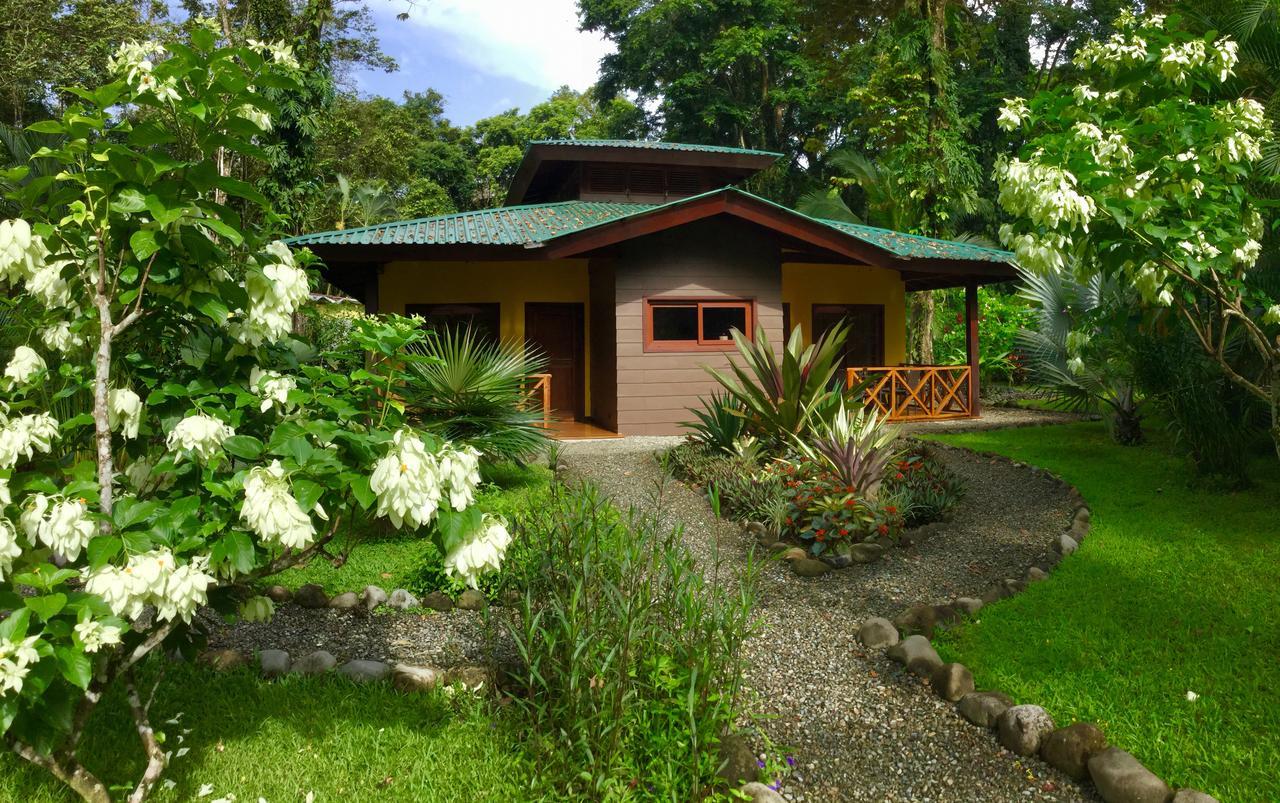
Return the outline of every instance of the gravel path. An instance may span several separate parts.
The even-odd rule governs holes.
[[[1002,749],[992,735],[967,723],[921,681],[856,640],[858,623],[872,615],[891,617],[913,602],[944,602],[959,596],[978,596],[998,579],[1022,576],[1028,566],[1046,556],[1050,534],[1060,529],[1072,506],[1059,486],[1009,465],[950,450],[940,455],[968,480],[969,492],[950,523],[935,526],[933,535],[915,547],[893,550],[887,560],[804,580],[776,561],[763,568],[759,608],[760,632],[746,644],[747,684],[763,727],[775,745],[793,752],[799,764],[782,791],[796,801],[1094,801],[1093,793],[1035,759],[1022,759]],[[565,444],[563,463],[569,474],[593,480],[622,507],[650,505],[663,473],[652,454],[679,439],[635,438]],[[684,525],[686,543],[704,565],[720,557],[729,567],[744,562],[751,542],[736,526],[713,517],[704,499],[690,488],[673,481],[665,486],[658,509],[668,525]]]

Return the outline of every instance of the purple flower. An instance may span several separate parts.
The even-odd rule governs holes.
[[[795,758],[789,755],[785,757],[788,767],[794,767],[796,763]]]
[[[771,785],[770,783],[770,788],[775,791],[779,791],[781,787],[782,783],[781,779],[776,779]]]
[[[758,759],[756,763],[757,763],[758,768],[759,768],[763,769],[766,765],[764,760],[762,759]]]

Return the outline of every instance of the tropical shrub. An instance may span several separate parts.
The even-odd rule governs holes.
[[[1142,443],[1142,399],[1136,384],[1133,345],[1139,333],[1131,314],[1130,293],[1117,281],[1096,273],[1082,283],[1065,271],[1054,270],[1038,273],[1022,271],[1022,294],[1036,309],[1036,325],[1019,333],[1019,344],[1026,355],[1030,382],[1048,392],[1051,403],[1070,410],[1083,411],[1101,407],[1110,411],[1109,428],[1114,439],[1123,446]]]
[[[662,528],[655,514],[618,514],[590,486],[560,491],[521,536],[542,545],[542,557],[522,579],[527,593],[513,633],[522,661],[514,682],[522,691],[513,699],[531,723],[530,744],[546,774],[562,779],[555,790],[558,798],[703,800],[717,780],[717,743],[739,718],[742,665],[738,650],[751,631],[757,572],[751,566],[731,580],[717,576],[718,564],[697,566],[676,532]]]
[[[688,441],[665,453],[664,460],[673,474],[703,488],[709,494],[714,493],[717,497],[723,513],[737,520],[749,520],[774,523],[776,531],[781,532],[785,509],[786,495],[780,479],[775,473],[762,470],[758,460],[740,453],[710,449],[705,443]]]
[[[771,445],[786,448],[794,437],[803,433],[813,420],[827,414],[843,394],[842,386],[833,380],[840,362],[844,341],[848,333],[847,325],[843,321],[829,330],[814,343],[805,348],[799,326],[793,330],[780,356],[774,352],[762,326],[757,328],[754,341],[735,329],[731,332],[743,365],[730,358],[732,376],[710,366],[706,369],[724,387],[730,398],[738,403],[747,422],[747,431],[768,441]]]
[[[906,527],[914,527],[947,518],[965,495],[965,485],[960,477],[944,466],[927,444],[919,443],[889,468],[881,493],[884,501],[895,505],[901,513]]]
[[[859,405],[849,409],[841,398],[829,419],[818,422],[812,434],[796,439],[798,448],[807,455],[825,461],[841,482],[868,500],[875,500],[887,467],[897,455],[899,448],[896,444],[899,434],[897,428],[891,426],[873,410]]]
[[[690,430],[690,438],[711,448],[727,452],[733,451],[735,445],[746,432],[746,421],[745,412],[739,403],[724,392],[715,392],[702,400],[703,409],[689,408],[697,420],[692,422],[687,422],[680,425]]]
[[[1223,88],[1233,75],[1238,59],[1238,43],[1214,32],[1199,36],[1180,30],[1178,18],[1155,14],[1139,18],[1126,11],[1117,18],[1112,37],[1087,43],[1073,55],[1074,79],[1038,93],[1033,99],[1009,98],[999,114],[999,125],[1027,137],[1020,158],[1001,159],[996,168],[1000,203],[1013,218],[1000,232],[1023,266],[1038,274],[1071,269],[1123,278],[1147,307],[1170,309],[1184,321],[1207,356],[1219,365],[1225,376],[1270,409],[1270,429],[1280,455],[1280,299],[1258,266],[1268,203],[1257,195],[1264,145],[1273,133],[1262,104],[1250,97],[1223,97]],[[1247,360],[1235,359],[1227,348],[1238,331]]]
[[[979,342],[979,370],[983,384],[1022,382],[1026,369],[1024,357],[1018,343],[1018,333],[1033,323],[1034,309],[1018,295],[1002,291],[997,287],[982,287],[978,294],[981,335]],[[934,291],[941,301],[936,321],[938,329],[934,347],[941,364],[963,364],[967,361],[964,292],[959,290]]]
[[[249,221],[274,220],[267,202],[251,185],[219,173],[214,165],[264,156],[259,142],[275,111],[264,91],[297,87],[296,63],[285,44],[220,47],[210,27],[195,26],[188,43],[124,45],[112,60],[113,80],[96,90],[72,89],[79,101],[35,129],[64,139],[40,156],[59,168],[26,183],[22,168],[6,175],[20,218],[0,222],[0,279],[17,298],[36,335],[12,349],[0,383],[0,611],[0,733],[16,754],[57,777],[87,801],[108,801],[112,793],[79,758],[82,736],[102,723],[94,708],[113,687],[122,686],[145,762],[129,801],[143,801],[161,780],[172,745],[148,714],[151,696],[138,685],[137,665],[156,651],[192,653],[204,638],[196,611],[206,604],[232,616],[245,587],[317,553],[342,530],[379,517],[413,530],[429,528],[456,574],[472,579],[501,559],[504,535],[471,506],[474,454],[408,428],[401,408],[388,394],[420,331],[402,321],[362,320],[352,338],[372,355],[368,366],[351,373],[299,362],[289,340],[293,314],[308,296],[308,276],[285,245]],[[59,419],[51,412],[67,399],[83,400],[85,411]],[[244,603],[254,616],[270,609],[265,598]]]
[[[526,400],[527,377],[545,370],[545,360],[516,342],[492,342],[470,327],[446,327],[431,331],[414,348],[416,353],[429,359],[411,362],[407,367],[402,393],[414,418],[426,428],[448,439],[470,445],[495,460],[524,460],[538,453],[548,441],[540,410],[531,409]]]
[[[806,544],[813,554],[820,555],[826,552],[845,555],[852,544],[877,538],[895,538],[900,534],[904,521],[901,510],[894,504],[882,504],[880,499],[867,497],[856,487],[849,484],[825,462],[808,457],[793,461],[781,461],[770,466],[769,471],[779,476],[788,494],[784,532]]]

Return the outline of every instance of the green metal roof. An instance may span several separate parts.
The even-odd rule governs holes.
[[[1005,263],[1014,263],[1012,252],[972,244],[932,238],[864,225],[811,217],[740,189],[729,187],[661,204],[573,201],[503,207],[388,223],[367,227],[301,235],[285,241],[294,246],[323,245],[537,245],[565,235],[681,204],[721,192],[736,193],[834,229],[902,258],[945,259]]]
[[[652,209],[655,205],[611,202],[565,201],[561,202],[495,208],[388,223],[365,227],[301,235],[286,240],[291,245],[440,245],[444,244],[527,245],[544,242],[554,237]]]
[[[652,140],[567,139],[532,140],[527,145],[573,145],[577,146],[629,148],[644,150],[675,151],[734,154],[764,156],[779,158],[784,154],[776,152],[724,146],[669,142]]]

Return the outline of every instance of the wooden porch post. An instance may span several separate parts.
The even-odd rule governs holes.
[[[966,347],[966,356],[970,372],[969,389],[970,415],[975,418],[980,415],[979,340],[979,325],[978,286],[976,280],[970,278],[965,287]]]

